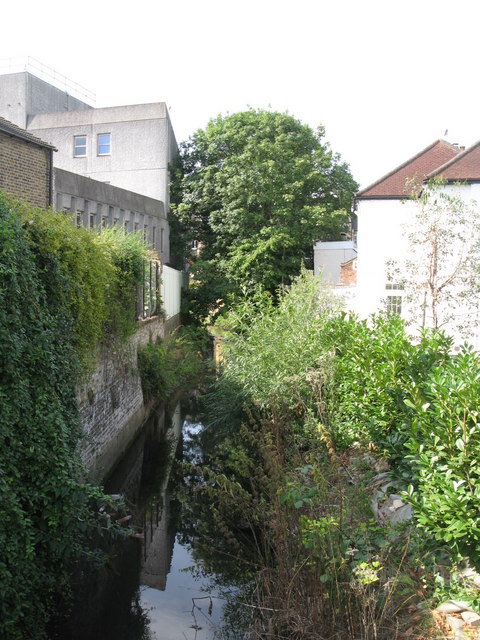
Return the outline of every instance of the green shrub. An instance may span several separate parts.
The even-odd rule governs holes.
[[[75,385],[80,370],[75,329],[90,317],[84,306],[86,287],[74,287],[75,279],[68,269],[77,266],[96,292],[102,285],[90,278],[81,262],[96,255],[90,243],[78,248],[75,238],[83,238],[72,233],[71,243],[62,247],[62,237],[67,238],[70,228],[66,223],[57,230],[49,228],[50,213],[44,222],[35,211],[23,226],[18,215],[20,207],[23,221],[27,208],[14,203],[0,195],[0,549],[0,637],[5,640],[40,639],[46,637],[46,625],[57,603],[67,607],[69,575],[78,557],[87,552],[88,542],[97,526],[93,505],[100,492],[80,482],[82,471],[77,448],[80,431]],[[48,244],[48,251],[43,244],[34,246],[34,241]]]
[[[409,491],[418,523],[437,539],[446,543],[458,553],[469,555],[477,565],[480,561],[480,368],[479,355],[465,347],[457,357],[452,356],[441,366],[434,366],[416,393],[412,393],[405,401],[412,414],[412,427],[411,438],[406,444],[416,475],[416,481]]]
[[[3,207],[14,208],[22,223],[44,290],[48,307],[52,313],[59,314],[68,308],[68,316],[72,317],[71,329],[74,348],[79,354],[84,365],[87,369],[92,367],[96,346],[101,343],[124,338],[135,331],[136,286],[142,283],[144,272],[144,264],[148,257],[148,249],[139,234],[127,234],[123,229],[99,229],[95,232],[76,226],[73,217],[60,213],[32,208],[22,202],[16,202],[0,193],[0,203]]]
[[[138,364],[141,378],[142,390],[147,399],[166,400],[173,391],[180,388],[187,388],[196,383],[207,372],[206,359],[208,352],[208,336],[205,330],[188,327],[183,327],[166,342],[159,341],[155,344],[150,343],[138,348]]]
[[[138,365],[140,373],[143,394],[147,400],[154,398],[161,400],[165,400],[168,396],[171,383],[169,373],[167,369],[167,356],[165,347],[162,342],[155,344],[151,343],[138,347]]]
[[[330,375],[333,354],[330,348],[329,323],[339,310],[339,306],[320,280],[308,272],[304,272],[291,287],[285,289],[275,307],[271,296],[261,292],[253,301],[251,296],[229,314],[221,327],[229,329],[225,344],[222,374],[215,386],[209,400],[212,415],[208,419],[213,425],[232,425],[232,418],[243,419],[243,406],[253,406],[266,411],[284,409],[300,416],[309,411],[318,412],[317,394],[319,381],[318,372],[325,377]]]
[[[105,325],[110,313],[107,296],[108,288],[115,277],[113,266],[105,252],[98,249],[95,240],[95,235],[83,228],[76,227],[72,218],[62,213],[32,209],[25,205],[15,203],[15,210],[21,219],[30,248],[35,260],[38,274],[43,286],[48,306],[53,314],[63,313],[66,308],[73,321],[72,328],[73,345],[84,361],[90,359],[97,343],[104,337]],[[11,206],[11,202],[2,198],[3,206]]]
[[[144,241],[140,233],[128,233],[122,228],[101,229],[95,236],[95,243],[102,251],[107,258],[111,268],[113,276],[106,291],[106,301],[109,311],[107,320],[106,333],[112,337],[124,337],[133,333],[135,329],[136,287],[143,283],[145,263],[148,258],[148,252]]]
[[[331,383],[330,406],[331,425],[337,445],[344,447],[356,442],[371,443],[381,450],[385,450],[399,463],[404,456],[403,444],[410,436],[409,415],[404,404],[404,398],[428,373],[434,364],[445,361],[452,342],[440,332],[423,332],[419,344],[414,344],[406,333],[403,320],[398,315],[379,315],[371,317],[369,321],[359,321],[354,317],[338,317],[332,323],[332,343],[336,352],[335,375]]]

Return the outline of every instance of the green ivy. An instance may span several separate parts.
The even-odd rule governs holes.
[[[136,243],[131,261],[123,260],[123,240],[106,248],[94,233],[78,228],[65,215],[33,209],[0,193],[0,550],[0,637],[5,640],[40,640],[47,636],[48,622],[56,608],[68,608],[69,578],[76,562],[90,552],[91,540],[104,530],[98,515],[97,501],[103,499],[100,490],[82,482],[83,473],[77,446],[81,432],[76,399],[76,384],[99,341],[109,339],[113,313],[126,304],[138,274],[138,263],[146,251]]]

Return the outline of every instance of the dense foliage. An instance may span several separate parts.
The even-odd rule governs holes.
[[[138,348],[138,364],[144,397],[148,400],[154,398],[158,400],[166,400],[172,393],[180,388],[189,389],[191,385],[198,384],[203,376],[208,372],[207,359],[209,340],[206,331],[192,327],[181,327],[173,336],[169,336],[167,341],[160,340],[156,343],[149,343]]]
[[[73,223],[73,219],[62,213],[35,209],[16,201],[15,210],[23,225],[25,235],[44,286],[50,310],[53,314],[63,313],[65,308],[73,318],[72,333],[73,346],[84,362],[90,361],[96,345],[117,338],[122,338],[132,333],[135,327],[135,303],[136,285],[141,283],[143,276],[143,265],[149,254],[140,235],[126,233],[123,229],[102,229],[100,233],[94,233]],[[7,200],[1,200],[4,207],[10,206]]]
[[[78,228],[63,215],[33,210],[0,194],[0,549],[0,636],[6,640],[44,638],[48,621],[56,604],[67,606],[69,574],[75,562],[87,553],[93,533],[103,531],[96,504],[102,495],[97,489],[82,482],[82,471],[77,448],[80,432],[75,387],[85,362],[98,341],[107,337],[112,313],[117,313],[118,304],[125,305],[125,298],[115,303],[109,291],[124,287],[118,279],[118,258],[97,243],[94,234]],[[128,281],[130,286],[136,278],[133,274]]]
[[[377,316],[366,322],[341,314],[318,281],[305,274],[273,305],[268,297],[238,307],[228,315],[224,326],[229,328],[222,372],[207,403],[214,414],[203,437],[217,444],[209,464],[201,470],[203,492],[210,493],[217,529],[238,534],[239,522],[251,530],[275,556],[264,556],[257,590],[264,595],[261,606],[274,608],[278,635],[312,639],[317,631],[313,619],[321,620],[333,637],[393,637],[389,610],[416,595],[412,569],[439,547],[455,562],[467,556],[475,566],[480,567],[479,484],[478,461],[480,454],[480,362],[477,354],[467,348],[455,356],[451,351],[451,340],[439,331],[425,331],[412,343],[399,316]],[[371,480],[376,468],[389,469],[390,492],[399,493],[414,506],[415,523],[406,536],[373,519],[368,486],[362,487],[362,473]],[[403,563],[410,563],[410,570],[403,571]],[[439,571],[432,560],[431,573]],[[456,593],[452,578],[450,595]]]
[[[205,129],[197,131],[190,140],[182,145],[172,193],[173,208],[172,225],[172,251],[183,258],[194,258],[192,269],[194,278],[191,294],[193,315],[204,317],[229,296],[258,284],[272,293],[299,273],[304,259],[312,258],[314,241],[339,239],[341,232],[347,230],[351,198],[357,187],[347,167],[324,141],[324,131],[321,127],[315,132],[288,114],[251,110],[210,120]],[[190,251],[193,241],[198,241],[199,253],[194,257]]]

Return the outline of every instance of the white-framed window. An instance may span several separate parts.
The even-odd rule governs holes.
[[[402,309],[402,296],[400,295],[398,296],[387,296],[387,312],[392,314],[401,315]]]
[[[74,135],[74,149],[73,153],[74,157],[85,157],[87,154],[87,149],[86,145],[87,137],[86,135]]]
[[[97,155],[102,156],[111,154],[111,133],[101,133],[103,134],[98,134],[97,139]]]
[[[404,287],[403,283],[387,282],[384,288],[390,293],[386,297],[386,309],[387,313],[392,314],[401,315],[402,311],[403,293]]]

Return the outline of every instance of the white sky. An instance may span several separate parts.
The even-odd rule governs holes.
[[[287,111],[314,128],[323,123],[330,146],[349,164],[355,179],[364,187],[448,132],[447,140],[468,145],[480,139],[479,23],[480,0],[317,0],[141,0],[125,3],[109,0],[84,0],[80,3],[57,0],[10,2],[2,10],[2,35],[0,41],[0,59],[30,55],[97,94],[96,106],[162,101],[167,102],[178,143],[220,113],[231,113],[251,107]]]

